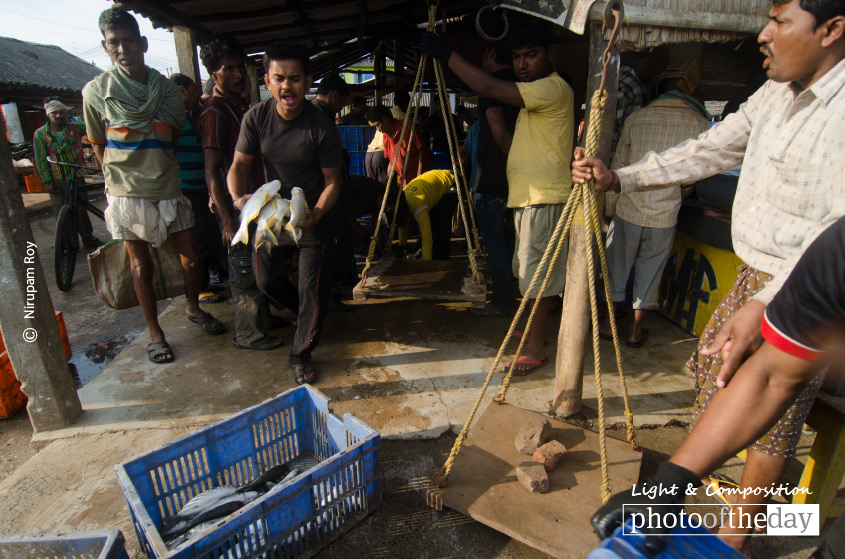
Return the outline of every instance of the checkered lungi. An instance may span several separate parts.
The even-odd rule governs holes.
[[[741,266],[739,274],[733,287],[725,296],[707,324],[696,349],[687,364],[687,368],[691,371],[697,395],[692,417],[692,428],[717,390],[716,381],[722,365],[722,357],[718,354],[708,357],[701,354],[700,350],[714,341],[723,323],[735,313],[774,277],[747,266]],[[787,459],[794,456],[804,423],[810,411],[824,377],[825,371],[821,371],[805,388],[774,427],[750,447],[766,454]]]

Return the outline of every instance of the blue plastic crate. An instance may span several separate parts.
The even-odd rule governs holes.
[[[355,174],[366,175],[365,152],[350,152],[350,163],[349,172]]]
[[[62,558],[73,559],[130,559],[125,549],[125,540],[123,534],[118,530],[100,530],[61,534],[50,534],[0,537],[0,559],[58,559]]]
[[[127,499],[139,542],[149,558],[207,558],[211,559],[261,557],[305,558],[311,556],[369,514],[381,501],[378,454],[381,439],[378,433],[350,414],[341,419],[328,412],[328,397],[306,385],[288,391],[272,399],[117,466],[118,477]],[[176,513],[191,498],[202,491],[221,485],[239,486],[249,482],[276,465],[289,463],[304,457],[313,457],[320,463],[265,494],[202,533],[173,549],[168,549],[161,537],[162,518]]]
[[[338,130],[340,134],[342,147],[348,150],[350,154],[357,153],[361,154],[365,153],[375,134],[376,130],[375,126],[337,126]]]
[[[632,535],[630,520],[624,527],[626,535],[622,535],[623,527],[618,527],[612,536],[603,540],[600,546],[589,554],[586,559],[743,559],[743,556],[725,543],[715,535],[705,528],[677,528],[672,531],[672,536],[666,537],[666,548],[653,557],[647,553],[644,546],[645,538],[642,534]]]

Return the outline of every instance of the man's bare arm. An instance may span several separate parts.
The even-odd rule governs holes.
[[[481,96],[492,98],[516,107],[525,107],[524,102],[516,84],[510,81],[497,79],[480,68],[472,64],[454,51],[448,61],[449,68],[471,89]]]
[[[238,226],[228,211],[227,194],[222,176],[223,162],[223,155],[221,149],[205,148],[204,153],[205,162],[204,166],[206,183],[209,189],[209,193],[220,217],[223,226],[222,237],[224,243],[228,247],[237,230]]]
[[[486,110],[485,113],[493,137],[506,157],[509,153],[512,142],[512,135],[507,128],[504,117],[504,110],[500,107],[491,107]]]
[[[308,229],[316,224],[330,211],[337,201],[341,190],[341,167],[335,167],[331,168],[322,168],[325,182],[325,187],[313,209],[310,209],[308,219],[303,229]]]
[[[670,461],[689,470],[699,477],[709,474],[737,452],[751,444],[770,429],[784,413],[798,395],[825,364],[820,362],[804,361],[765,343],[737,372],[727,386],[719,389],[689,435],[672,457]]]

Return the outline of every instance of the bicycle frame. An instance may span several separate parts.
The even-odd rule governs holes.
[[[48,162],[58,165],[62,173],[62,179],[66,182],[65,198],[64,203],[72,206],[78,211],[80,207],[84,208],[90,213],[104,221],[104,212],[92,204],[86,198],[78,199],[78,193],[91,191],[103,185],[99,183],[91,185],[84,185],[84,180],[82,186],[78,185],[79,178],[74,172],[72,177],[67,176],[67,167],[85,170],[91,170],[92,168],[79,165],[66,163],[47,158]]]

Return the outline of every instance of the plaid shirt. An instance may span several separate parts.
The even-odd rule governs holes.
[[[623,192],[652,189],[690,183],[742,164],[732,215],[732,236],[735,253],[749,265],[775,277],[754,298],[768,303],[780,288],[801,255],[816,237],[845,212],[845,59],[805,90],[799,90],[797,85],[768,81],[734,113],[695,140],[690,140],[659,154],[651,152],[640,162],[617,171]]]
[[[625,122],[613,161],[612,168],[617,169],[638,161],[650,151],[663,151],[688,139],[696,137],[710,128],[709,120],[699,111],[680,99],[664,99],[656,99],[652,104],[633,113]],[[667,188],[642,192],[627,192],[620,195],[611,193],[606,196],[606,214],[612,216],[614,212],[623,220],[642,227],[667,228],[675,226],[682,199],[681,189]]]
[[[615,153],[621,136],[621,130],[626,119],[635,111],[645,106],[648,100],[648,91],[633,69],[621,64],[618,74],[617,104],[616,117],[612,149]]]

